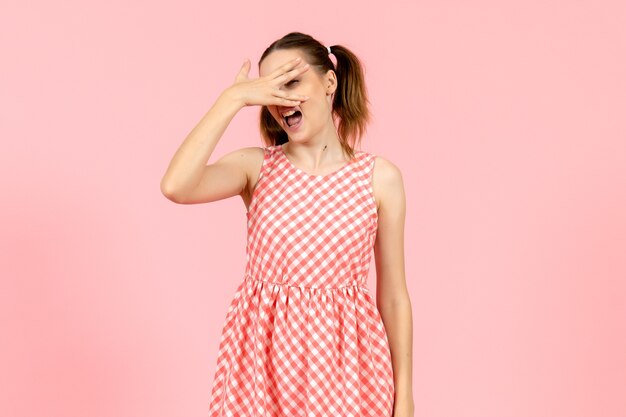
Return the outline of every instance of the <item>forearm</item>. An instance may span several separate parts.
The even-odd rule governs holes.
[[[219,140],[238,111],[243,107],[242,103],[231,94],[228,90],[224,90],[209,110],[187,136],[174,155],[161,182],[161,189],[172,195],[178,192],[184,192],[196,186],[201,179],[208,160]]]
[[[391,301],[385,302],[378,302],[378,307],[385,326],[388,337],[392,359],[394,375],[394,381],[396,393],[395,395],[396,401],[405,399],[412,401],[412,327],[412,310],[408,293]]]

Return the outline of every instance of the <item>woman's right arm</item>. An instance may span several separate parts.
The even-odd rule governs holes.
[[[169,200],[182,204],[192,204],[213,201],[239,194],[246,185],[247,181],[246,174],[235,160],[239,151],[235,151],[225,155],[213,164],[206,165],[210,156],[227,127],[239,110],[245,106],[243,102],[232,95],[230,89],[226,89],[219,96],[213,105],[189,134],[174,155],[160,184],[161,191]]]
[[[258,105],[281,105],[285,106],[298,105],[308,97],[286,92],[280,88],[286,82],[308,70],[308,65],[300,66],[298,60],[289,61],[266,76],[249,80],[250,61],[246,60],[235,79],[235,83],[223,91],[209,110],[188,135],[174,155],[160,184],[161,191],[169,200],[182,204],[192,204],[215,201],[240,194],[247,188],[249,167],[255,166],[255,162],[258,158],[258,150],[250,147],[233,151],[224,155],[215,162],[207,165],[209,159],[219,140],[238,111],[245,106]]]

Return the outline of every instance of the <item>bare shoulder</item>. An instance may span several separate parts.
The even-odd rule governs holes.
[[[220,159],[224,158],[229,159],[233,162],[238,164],[245,173],[247,183],[240,194],[247,208],[253,190],[258,179],[264,158],[264,147],[253,146],[255,147],[246,147],[237,149],[226,154]]]
[[[246,185],[242,191],[242,195],[245,195],[248,189],[251,189],[250,184],[251,180],[254,176],[255,172],[259,171],[264,158],[264,148],[260,147],[242,147],[228,152],[219,157],[214,163],[216,165],[221,165],[231,167],[237,167],[237,169],[245,174],[246,180]]]
[[[372,185],[378,210],[385,206],[391,206],[403,204],[404,196],[404,187],[402,173],[398,166],[388,159],[377,155],[375,159],[372,182]]]

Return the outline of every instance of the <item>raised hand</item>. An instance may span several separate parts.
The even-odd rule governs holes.
[[[254,79],[248,78],[250,67],[250,60],[246,59],[235,79],[235,83],[228,88],[235,98],[241,101],[243,106],[262,105],[295,106],[309,98],[305,96],[291,93],[279,88],[284,84],[308,70],[310,68],[309,64],[299,65],[302,58],[297,58],[282,65],[269,74],[265,76]]]

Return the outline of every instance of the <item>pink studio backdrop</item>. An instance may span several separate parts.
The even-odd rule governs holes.
[[[374,118],[362,148],[392,161],[402,170],[407,197],[405,242],[407,279],[414,313],[414,375],[415,417],[626,416],[626,130],[624,122],[626,91],[626,7],[622,1],[580,1],[442,1],[394,3],[320,2],[305,10],[274,2],[5,2],[0,15],[2,58],[0,106],[2,213],[0,317],[2,321],[0,415],[10,417],[43,416],[75,417],[206,416],[220,334],[228,305],[243,275],[245,258],[245,207],[239,197],[201,205],[176,205],[161,195],[158,184],[175,150],[248,58],[254,63],[251,75],[265,46],[293,29],[309,33],[328,45],[343,44],[363,58]],[[234,119],[209,162],[238,147],[263,146],[257,128],[258,108],[244,108]],[[373,269],[368,285],[376,291]]]

